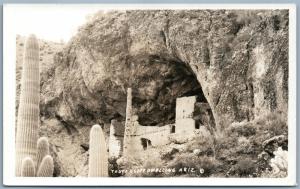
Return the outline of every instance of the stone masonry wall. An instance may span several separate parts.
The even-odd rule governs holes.
[[[112,158],[117,158],[120,156],[121,156],[123,146],[124,134],[124,130],[123,123],[115,120],[111,120],[110,132],[109,141],[109,157]]]
[[[171,124],[169,125],[168,125],[160,127],[146,126],[142,126],[138,127],[137,133],[137,137],[147,139],[151,141],[151,145],[154,146],[159,146],[167,144],[170,142],[168,138],[169,134],[170,136],[171,130],[173,125]]]
[[[188,97],[185,97],[177,98],[176,103],[176,133],[180,134],[185,135],[193,134],[195,129],[195,120],[193,119],[194,109],[196,101],[196,96],[192,96]]]

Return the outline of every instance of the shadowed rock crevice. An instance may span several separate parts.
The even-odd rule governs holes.
[[[205,98],[200,85],[197,80],[193,72],[186,63],[176,60],[169,60],[159,56],[151,55],[147,61],[149,63],[143,75],[141,69],[135,70],[132,72],[137,72],[132,75],[131,87],[133,88],[133,108],[139,119],[139,123],[142,125],[165,125],[175,122],[175,114],[176,98],[187,96],[197,96],[198,102],[207,102],[206,98]]]

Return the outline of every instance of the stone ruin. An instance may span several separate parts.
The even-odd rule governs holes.
[[[196,102],[196,96],[193,96],[189,97],[185,97],[177,98],[176,101],[176,110],[175,133],[179,133],[183,135],[192,135],[195,129],[195,120],[193,119],[194,107],[194,106]]]
[[[111,119],[110,132],[108,144],[109,148],[109,157],[117,157],[121,156],[122,148],[123,148],[124,132],[124,128],[123,126],[124,122],[118,122],[118,121],[113,119],[112,121]]]
[[[119,122],[115,120],[111,120],[109,143],[109,156],[112,158],[117,158],[121,156],[137,156],[141,152],[152,146],[161,146],[170,143],[170,138],[178,136],[186,138],[190,138],[198,128],[204,125],[211,128],[214,128],[214,122],[211,110],[208,103],[198,102],[196,96],[193,96],[177,98],[176,103],[176,115],[175,124],[171,124],[163,126],[144,126],[139,124],[138,120],[138,116],[133,113],[132,108],[132,91],[130,87],[127,91],[127,104],[126,111],[125,130],[123,126],[125,122]]]

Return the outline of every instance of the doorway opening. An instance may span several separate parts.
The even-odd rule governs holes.
[[[151,140],[145,138],[141,138],[141,143],[143,147],[144,150],[148,149],[147,148],[152,146]]]

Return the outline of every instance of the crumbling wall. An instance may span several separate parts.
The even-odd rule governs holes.
[[[151,146],[159,146],[164,145],[170,143],[170,136],[173,132],[174,124],[167,125],[159,127],[157,126],[144,126],[139,124],[138,120],[138,116],[132,113],[132,92],[130,87],[127,92],[127,100],[126,117],[124,137],[123,156],[139,156],[140,152],[141,152]],[[187,138],[194,134],[195,128],[194,111],[195,113],[196,96],[192,96],[186,97],[177,98],[176,103],[176,121],[175,136]],[[112,155],[119,155],[119,147],[112,147]],[[112,137],[111,145],[119,145],[116,141],[115,136]],[[115,135],[112,133],[116,131],[112,128],[111,134]]]
[[[127,90],[127,97],[126,114],[125,127],[124,136],[123,155],[124,156],[130,156],[138,150],[134,149],[135,145],[134,146],[135,141],[133,138],[134,135],[136,131],[137,126],[138,125],[134,123],[138,120],[132,115],[132,90],[133,89],[129,88]]]
[[[188,135],[186,136],[193,134],[195,129],[195,120],[193,119],[194,109],[196,101],[196,96],[191,96],[189,97],[185,97],[177,98],[176,103],[176,133],[184,135]]]
[[[165,145],[169,143],[170,143],[169,136],[174,125],[172,124],[159,127],[157,126],[143,126],[138,123],[138,117],[136,116],[132,116],[132,120],[136,120],[131,122],[133,126],[132,127],[136,128],[136,130],[134,134],[130,136],[130,143],[128,143],[127,151],[125,155],[128,156],[133,156],[137,157],[138,156],[146,149],[151,146],[158,146]],[[145,146],[144,146],[142,141],[143,139],[149,141],[150,143]]]
[[[124,131],[123,122],[117,122],[119,121],[112,119],[114,120],[111,120],[110,132],[109,141],[109,157],[112,158],[116,158],[120,156],[121,156],[123,145],[124,135]]]
[[[168,138],[169,134],[170,136],[171,130],[173,125],[171,123],[170,125],[166,125],[161,127],[153,126],[142,126],[138,127],[137,134],[137,136],[141,138],[145,138],[151,141],[151,145],[154,146],[159,146],[167,144],[170,142]]]

